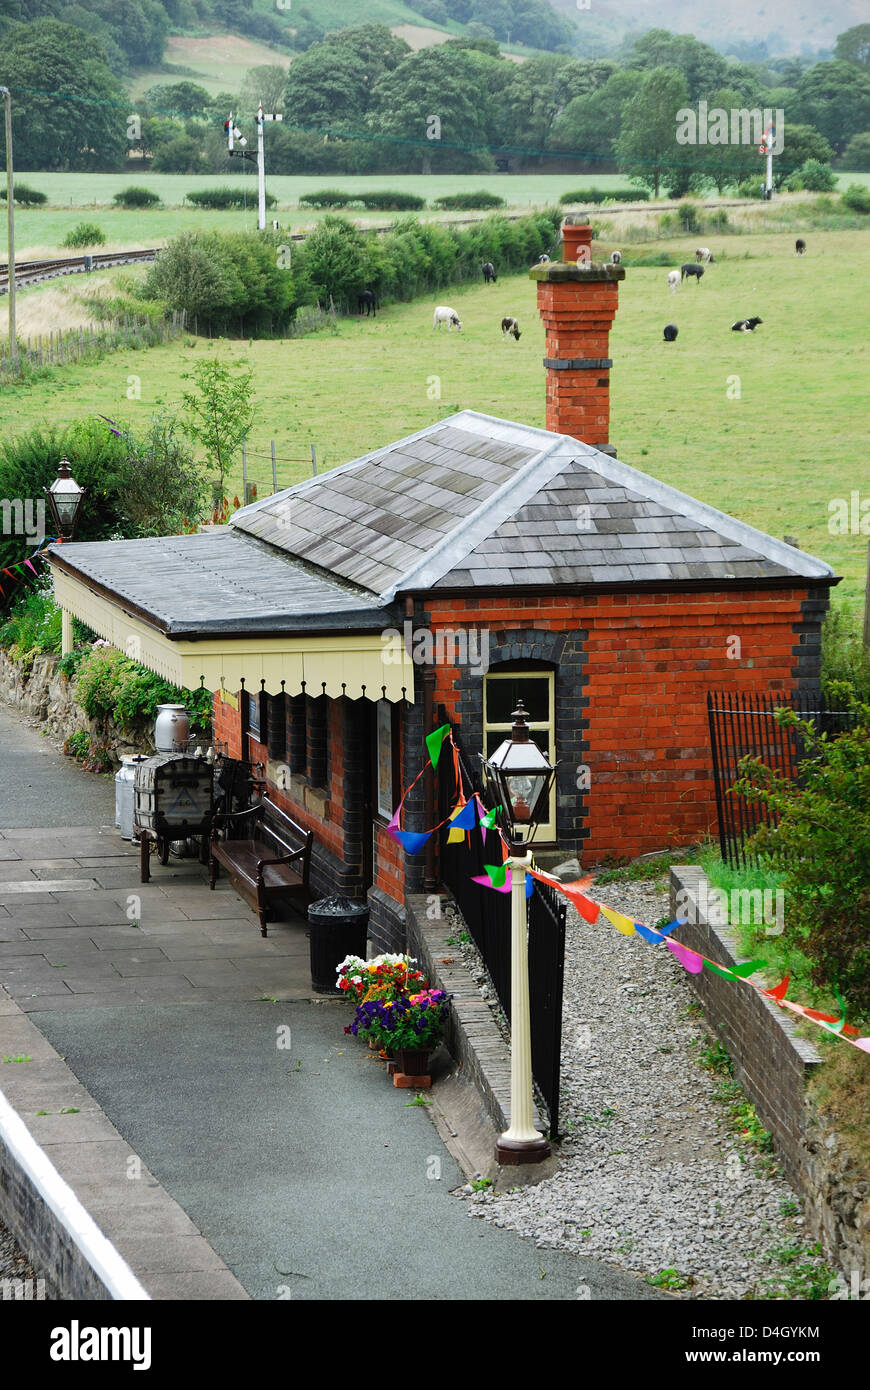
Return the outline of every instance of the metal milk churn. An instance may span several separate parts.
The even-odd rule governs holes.
[[[154,734],[156,750],[160,753],[180,753],[185,752],[190,733],[190,722],[185,706],[176,704],[164,704],[158,706],[158,716],[156,721]]]

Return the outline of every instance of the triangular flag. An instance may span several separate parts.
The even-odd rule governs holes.
[[[762,960],[754,960],[731,968],[721,967],[710,961],[705,961],[707,968],[725,978],[734,979],[747,978],[753,974],[756,970],[766,966],[767,962]]]
[[[482,875],[478,876],[472,876],[472,881],[490,889],[504,893],[511,893],[512,889],[512,884],[507,882],[499,886],[494,884],[489,875]]]
[[[600,909],[603,914],[619,932],[626,936],[630,936],[634,934],[635,930],[635,925],[632,920],[620,913],[602,905]]]
[[[560,884],[559,889],[569,900],[574,906],[578,912],[588,923],[593,924],[597,921],[600,909],[598,904],[587,898],[582,892],[576,891],[573,884],[566,885]]]
[[[675,956],[689,973],[697,974],[702,972],[704,964],[703,957],[678,942],[668,940],[666,944],[668,948]]]
[[[450,827],[464,830],[473,829],[475,825],[475,805],[473,800],[466,803],[459,810],[449,821]]]
[[[502,809],[498,806],[482,815],[481,822],[487,829],[495,828],[498,812]]]
[[[527,899],[532,897],[534,890],[534,880],[531,874],[530,875],[527,871],[525,879],[525,895]]]
[[[24,563],[30,568],[34,575],[37,575],[37,572],[35,568],[32,564],[30,559],[26,559]]]
[[[446,843],[449,845],[456,843],[463,843],[465,840],[465,831],[460,828],[455,828],[451,827],[449,830]]]
[[[860,1048],[870,1054],[870,1037],[860,1037],[855,1040],[854,1045]]]
[[[402,831],[393,831],[394,836],[404,848],[407,853],[412,854],[419,853],[432,833],[431,831],[421,833]]]
[[[478,806],[478,824],[481,834],[482,840],[485,844],[488,827],[486,819],[488,814],[485,806],[479,795],[475,792],[474,798]]]
[[[785,997],[789,983],[789,975],[788,973],[778,985],[762,992],[768,996],[780,1003]]]
[[[505,883],[507,871],[505,864],[494,866],[484,864],[484,869],[494,887],[499,887]]]
[[[428,735],[425,740],[433,768],[436,768],[439,760],[443,742],[450,732],[450,725],[446,724]]]

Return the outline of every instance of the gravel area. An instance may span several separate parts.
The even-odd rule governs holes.
[[[37,1281],[44,1280],[43,1273],[32,1266],[27,1256],[20,1248],[8,1228],[0,1220],[0,1281],[14,1280],[23,1282],[22,1295],[28,1298],[40,1300],[45,1298],[44,1281],[41,1287]],[[4,1293],[0,1290],[0,1301]]]
[[[812,1280],[824,1279],[824,1259],[809,1253],[799,1199],[776,1167],[775,1154],[762,1153],[729,1126],[730,1112],[714,1094],[723,1078],[699,1064],[713,1039],[681,967],[668,950],[618,933],[602,916],[593,928],[568,907],[562,1073],[562,1166],[555,1176],[539,1184],[501,1194],[465,1191],[470,1214],[534,1239],[538,1246],[582,1253],[650,1278],[693,1299],[807,1298]],[[603,901],[639,922],[653,926],[669,913],[668,894],[662,883],[613,883],[600,890]]]

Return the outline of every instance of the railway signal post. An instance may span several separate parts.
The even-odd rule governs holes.
[[[234,122],[232,112],[224,125],[228,140],[228,153],[256,161],[258,172],[258,228],[265,231],[266,225],[264,135],[264,122],[283,121],[283,113],[264,113],[260,102],[256,118],[257,128],[257,155],[245,148],[247,142]]]

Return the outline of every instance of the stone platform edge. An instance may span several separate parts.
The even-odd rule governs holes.
[[[458,947],[449,945],[447,939],[455,934],[456,929],[443,914],[440,919],[430,919],[427,915],[432,899],[424,894],[407,894],[405,899],[408,954],[417,958],[432,984],[452,996],[446,1042],[448,1049],[460,1065],[464,1075],[473,1082],[498,1133],[503,1133],[510,1125],[511,1063],[509,1046],[505,1041],[488,1005],[482,997]],[[533,1109],[533,1124],[543,1133],[549,1127],[535,1105]],[[451,895],[442,891],[438,898],[448,903],[461,915]]]
[[[48,1298],[61,1300],[247,1300],[249,1295],[180,1207],[151,1174],[37,1027],[0,985],[0,1083],[0,1217],[45,1279]],[[7,1056],[28,1056],[28,1061],[4,1063]]]

